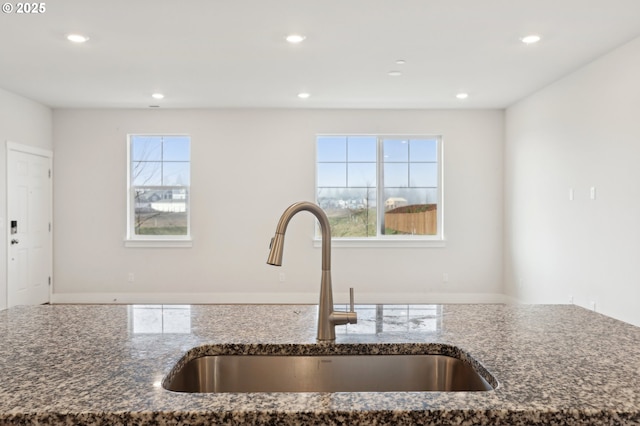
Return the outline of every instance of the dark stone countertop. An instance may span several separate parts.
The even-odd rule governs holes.
[[[316,305],[56,305],[12,308],[0,312],[0,424],[79,425],[207,425],[211,424],[320,425],[416,424],[513,425],[521,424],[594,425],[640,424],[640,328],[571,305],[358,305],[359,324],[336,327],[338,351],[376,350],[375,345],[394,352],[430,350],[453,345],[479,362],[500,383],[495,390],[484,392],[237,393],[193,394],[170,392],[159,385],[175,364],[188,353],[190,357],[209,352],[257,353],[315,351]]]

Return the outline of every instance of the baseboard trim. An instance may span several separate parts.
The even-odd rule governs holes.
[[[53,293],[51,299],[51,304],[246,304],[317,304],[319,295],[315,293]],[[481,304],[512,303],[512,298],[502,294],[488,293],[422,293],[418,294],[398,293],[355,293],[356,304]],[[349,297],[347,293],[335,293],[334,298],[334,303],[348,303]]]

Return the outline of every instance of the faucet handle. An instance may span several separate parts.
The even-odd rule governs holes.
[[[353,288],[350,288],[350,311],[331,311],[329,321],[331,326],[346,324],[357,324],[357,314],[354,308],[354,293]]]
[[[350,287],[350,312],[355,312],[354,301],[354,288],[352,287]]]

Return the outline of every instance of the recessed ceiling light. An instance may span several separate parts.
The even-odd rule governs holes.
[[[306,39],[306,37],[302,35],[298,34],[291,34],[287,36],[286,37],[286,41],[293,44],[297,44],[300,43]]]
[[[302,92],[297,95],[297,96],[302,99],[306,99],[310,97],[310,94],[306,92]]]
[[[75,43],[83,43],[89,40],[89,37],[79,34],[70,34],[68,35],[67,36],[67,40],[68,40]]]
[[[155,99],[163,99],[164,97],[165,96],[161,93],[153,93],[151,96]]]
[[[521,41],[527,45],[536,43],[540,41],[541,40],[541,36],[533,34],[521,38]]]
[[[402,59],[399,59],[394,62],[399,65],[403,65],[406,64],[406,61]]]
[[[397,77],[402,75],[402,72],[397,70],[393,70],[388,72],[388,75],[393,77]]]
[[[461,99],[467,99],[469,95],[467,94],[469,93],[461,92],[456,95],[456,98]]]

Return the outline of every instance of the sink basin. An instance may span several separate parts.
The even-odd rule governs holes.
[[[205,392],[221,393],[228,392],[389,392],[414,391],[487,391],[495,388],[467,362],[451,356],[439,354],[383,355],[335,355],[210,355],[194,358],[175,368],[164,381],[163,386],[170,391],[198,393]]]

